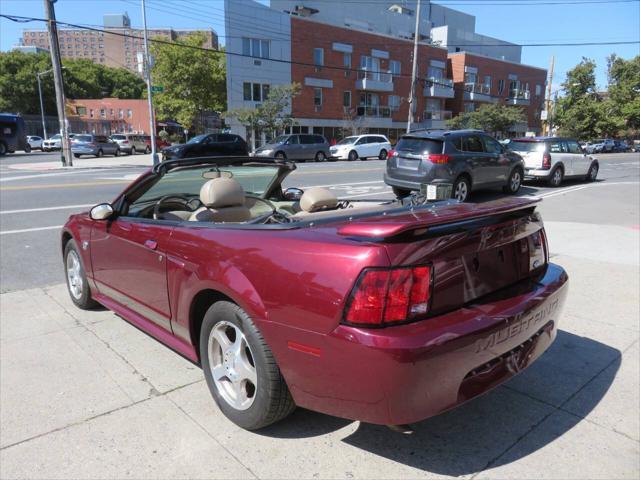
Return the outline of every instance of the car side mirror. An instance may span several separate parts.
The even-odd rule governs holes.
[[[302,196],[304,192],[303,190],[298,188],[290,187],[285,190],[283,194],[285,200],[294,201],[299,201]]]
[[[92,220],[105,220],[109,218],[113,215],[114,211],[112,206],[108,203],[102,203],[104,204],[99,204],[93,207],[90,211],[89,215]]]

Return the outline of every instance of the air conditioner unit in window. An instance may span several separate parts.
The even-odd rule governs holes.
[[[315,105],[315,112],[321,112],[322,110],[322,106],[320,105]]]

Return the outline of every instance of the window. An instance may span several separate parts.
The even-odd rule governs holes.
[[[110,117],[113,117],[114,115],[114,110],[112,109],[110,109]]]
[[[267,40],[261,40],[261,52],[260,57],[263,58],[270,58],[270,42]]]
[[[131,109],[127,109],[127,118],[131,118],[132,116],[132,111]]]
[[[401,63],[398,61],[394,60],[390,60],[389,67],[390,73],[394,75],[400,75],[401,73]]]
[[[314,48],[313,53],[313,57],[314,65],[319,66],[323,66],[324,62],[324,50],[321,48]]]
[[[343,106],[347,108],[350,108],[351,106],[351,91],[344,91],[343,94]]]
[[[80,106],[76,107],[76,113],[79,115],[86,115],[87,111],[86,112],[86,107],[85,107]]]
[[[243,37],[242,40],[242,51],[243,55],[251,56],[251,41],[249,38]]]
[[[243,84],[243,99],[246,101],[250,101],[252,100],[252,96],[251,83],[245,82]]]
[[[314,88],[314,104],[316,107],[321,106],[322,106],[322,89],[320,88]]]
[[[488,90],[489,92],[492,86],[492,79],[490,75],[486,75],[485,74],[483,83]]]
[[[270,40],[265,40],[257,39],[253,38],[243,37],[242,40],[242,54],[248,56],[263,58],[270,58]]]
[[[433,66],[429,66],[428,69],[427,73],[427,77],[430,78],[437,80],[441,80],[445,77],[443,68]]]
[[[465,72],[465,84],[470,85],[475,84],[477,81],[477,76],[475,73],[471,73],[467,72],[466,74]]]
[[[464,105],[464,112],[467,113],[475,111],[475,106],[473,102],[465,102]]]
[[[505,83],[504,79],[500,79],[498,82],[498,94],[502,94],[504,90],[505,84]]]
[[[563,141],[554,141],[550,143],[549,149],[550,153],[567,153],[568,149],[566,143]]]
[[[570,140],[568,141],[567,142],[568,152],[574,154],[581,154],[583,153],[581,148],[578,143],[574,140]]]
[[[475,135],[472,135],[467,137],[462,138],[462,150],[469,152],[483,152],[484,148],[483,144],[479,136]]]
[[[268,98],[270,89],[270,85],[268,84],[262,84],[262,101],[266,100]]]
[[[347,69],[351,69],[352,64],[351,62],[351,58],[352,58],[350,53],[344,53],[343,56],[343,67]]]
[[[536,84],[535,89],[535,94],[538,98],[540,95],[541,97],[542,87],[540,84]]]
[[[268,84],[261,84],[257,83],[243,82],[243,100],[248,101],[252,101],[259,102],[264,100],[268,97],[270,85]]]
[[[388,100],[388,105],[389,109],[393,112],[398,111],[400,107],[400,96],[396,95],[389,95]]]
[[[482,138],[484,145],[485,152],[490,153],[502,153],[503,150],[501,145],[497,141],[492,138],[488,136],[483,136],[480,138]]]
[[[253,101],[261,101],[261,95],[262,91],[261,84],[257,83],[253,83],[252,86],[253,97]]]
[[[104,118],[106,117],[105,110],[106,109],[100,109],[100,118]]]

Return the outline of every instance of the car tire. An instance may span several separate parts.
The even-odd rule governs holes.
[[[469,199],[471,190],[471,186],[468,177],[464,176],[459,176],[456,180],[453,185],[452,192],[452,198],[457,200],[461,202],[465,202]]]
[[[65,245],[63,257],[64,261],[65,275],[68,292],[73,303],[79,308],[85,310],[94,308],[99,305],[92,297],[82,260],[76,244],[74,240],[69,240]]]
[[[585,181],[592,182],[596,181],[599,169],[599,166],[597,162],[592,162],[592,163],[589,168],[588,172],[585,178]]]
[[[6,155],[7,151],[8,150],[6,145],[4,142],[0,141],[0,156],[2,156]]]
[[[76,153],[72,155],[75,157],[73,158],[80,158],[80,154]]]
[[[563,168],[559,166],[558,165],[551,173],[547,181],[548,185],[551,187],[555,188],[559,187],[562,183],[563,177],[564,175]]]
[[[266,342],[248,314],[236,304],[226,301],[218,301],[208,308],[203,320],[199,341],[201,364],[207,384],[216,403],[224,415],[235,424],[247,430],[255,430],[265,427],[286,417],[295,410],[295,405],[285,381],[270,349]]]
[[[406,197],[410,195],[411,194],[411,190],[398,187],[392,186],[392,191],[396,198],[401,199]]]
[[[521,187],[522,186],[523,172],[521,168],[515,168],[511,173],[508,179],[507,183],[503,188],[503,192],[514,195],[517,194]]]
[[[32,150],[30,145],[28,144],[27,143],[24,149],[24,152],[28,154],[29,153],[31,153],[31,149]]]
[[[146,146],[145,150],[145,154],[147,154],[151,153],[151,149],[150,146]]]
[[[136,155],[136,150],[135,146],[131,148],[131,155]]]
[[[101,149],[100,148],[97,152],[96,156],[97,158],[101,158],[103,155],[103,150]]]
[[[284,152],[280,151],[274,155],[274,158],[278,160],[283,161],[287,160],[286,154]]]
[[[387,156],[388,153],[386,149],[382,149],[379,154],[378,158],[380,159],[378,160],[386,160]]]
[[[118,157],[120,154],[120,150],[118,149],[117,148],[114,154],[115,157]]]
[[[320,151],[316,153],[315,157],[315,161],[318,162],[325,162],[327,159],[326,155],[321,151]]]
[[[347,159],[349,160],[347,161],[354,161],[358,160],[359,157],[357,152],[355,150],[351,150],[348,155]]]

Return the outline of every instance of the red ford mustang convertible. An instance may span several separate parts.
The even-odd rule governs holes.
[[[102,304],[188,359],[201,365],[215,402],[227,417],[245,429],[258,429],[286,417],[297,406],[351,419],[394,426],[412,423],[454,407],[502,383],[535,361],[553,342],[568,286],[565,270],[549,262],[544,228],[533,199],[505,199],[478,205],[448,201],[428,203],[418,195],[394,201],[352,201],[337,199],[330,190],[315,188],[282,190],[282,181],[296,168],[292,163],[244,158],[214,158],[165,161],[138,178],[111,203],[97,205],[88,213],[72,215],[62,231],[62,246],[68,289],[72,300],[80,309]]]

